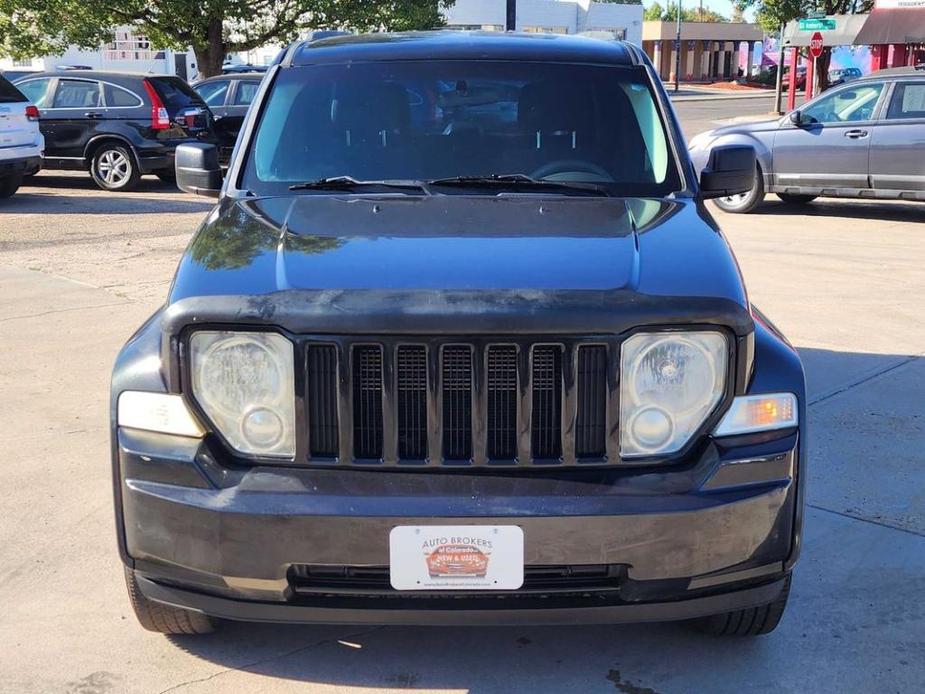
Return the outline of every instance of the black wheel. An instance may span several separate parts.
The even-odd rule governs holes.
[[[155,174],[162,182],[168,183],[175,184],[176,180],[176,175],[174,169],[162,169],[155,172]]]
[[[10,177],[0,178],[0,199],[11,197],[18,189],[22,182],[22,178],[19,176],[8,176]]]
[[[791,204],[806,204],[819,197],[815,195],[784,193],[777,193],[777,195],[784,203]]]
[[[788,600],[791,582],[791,575],[787,574],[782,590],[778,597],[769,603],[755,607],[705,617],[694,621],[694,626],[702,632],[717,636],[756,636],[770,633],[777,627],[784,613]]]
[[[744,193],[724,197],[713,200],[719,208],[727,212],[744,214],[751,212],[763,202],[765,196],[765,192],[761,168],[757,166],[754,183],[752,189]]]
[[[105,143],[96,150],[91,160],[90,173],[97,186],[105,190],[116,191],[125,191],[133,189],[137,184],[140,177],[140,173],[132,153],[124,146],[113,143]]]
[[[182,634],[187,635],[211,633],[215,627],[211,619],[204,614],[165,605],[148,600],[141,592],[138,586],[134,571],[124,566],[126,584],[131,604],[137,619],[143,628],[150,631],[168,634]]]

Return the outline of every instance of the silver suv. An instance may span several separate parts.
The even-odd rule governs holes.
[[[704,168],[714,148],[732,144],[752,145],[757,153],[758,175],[750,191],[716,199],[716,205],[729,212],[746,213],[755,209],[763,200],[766,193],[773,192],[786,203],[805,204],[819,197],[925,200],[925,64],[915,67],[882,70],[832,89],[783,117],[775,120],[722,127],[696,135],[689,144],[690,155],[698,172]]]
[[[13,195],[21,184],[23,177],[36,173],[41,167],[44,139],[39,129],[39,111],[21,92],[0,74],[0,198],[7,198]]]

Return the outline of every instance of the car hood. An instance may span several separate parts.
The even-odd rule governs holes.
[[[750,122],[734,123],[709,130],[702,134],[709,136],[712,139],[725,135],[757,133],[775,131],[779,129],[780,118]],[[697,135],[691,142],[691,146],[694,146]]]
[[[175,327],[201,321],[270,323],[297,332],[560,332],[611,332],[640,324],[688,322],[721,323],[743,333],[752,329],[746,299],[734,258],[704,209],[692,201],[525,195],[381,195],[311,194],[220,202],[197,232],[182,260],[173,285],[167,314]]]

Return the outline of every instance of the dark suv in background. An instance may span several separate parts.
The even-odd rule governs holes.
[[[40,126],[45,139],[44,169],[88,170],[96,184],[103,189],[121,191],[133,189],[142,174],[156,174],[163,180],[173,180],[174,150],[178,144],[201,141],[214,142],[213,118],[203,100],[181,79],[175,76],[67,70],[30,74],[13,82],[40,110]]]
[[[219,146],[220,158],[224,164],[229,160],[247,111],[256,95],[264,75],[260,73],[248,73],[226,74],[205,79],[192,85],[193,90],[204,100],[213,115]]]

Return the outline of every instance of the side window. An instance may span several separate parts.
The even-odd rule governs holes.
[[[812,123],[834,124],[864,121],[872,119],[875,107],[884,87],[883,83],[865,84],[836,91],[820,99],[816,102],[801,110],[801,114],[805,121]]]
[[[920,119],[925,118],[925,82],[914,82],[916,83],[897,84],[893,93],[887,115],[887,119]]]
[[[50,83],[50,78],[43,78],[39,79],[33,79],[18,83],[16,86],[36,107],[43,108],[47,106],[46,100]]]
[[[60,79],[55,92],[52,108],[92,108],[101,106],[100,86],[98,82],[86,80]]]
[[[111,84],[106,83],[104,86],[104,94],[107,107],[135,107],[142,106],[143,102],[140,97],[125,89]]]
[[[208,106],[215,107],[224,105],[224,103],[230,82],[222,80],[203,84],[195,86],[194,89],[205,102]]]
[[[233,105],[250,105],[253,101],[259,88],[260,82],[239,81],[233,101]]]

